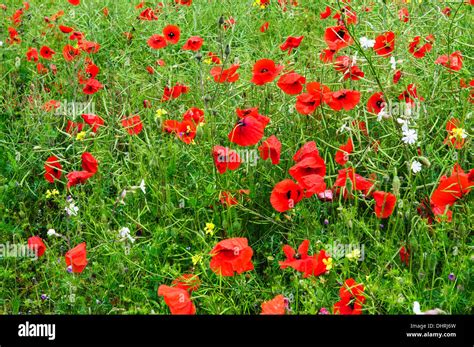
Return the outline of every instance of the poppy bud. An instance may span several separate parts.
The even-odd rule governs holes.
[[[422,164],[429,168],[431,165],[430,161],[428,160],[429,159],[423,156],[419,156],[418,158]]]
[[[151,108],[151,104],[149,100],[145,99],[144,101],[143,99],[143,107],[146,108]]]
[[[227,44],[225,50],[225,55],[228,56],[230,55],[231,49],[229,44]]]
[[[221,27],[223,25],[225,21],[223,16],[220,16],[219,21],[218,19],[218,23]]]

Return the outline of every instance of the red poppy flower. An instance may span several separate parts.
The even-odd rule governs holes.
[[[362,312],[362,306],[365,302],[365,297],[363,294],[364,290],[364,286],[362,284],[358,284],[351,278],[346,281],[340,289],[339,294],[341,300],[334,305],[333,310],[335,314],[352,315],[360,315]]]
[[[278,87],[285,93],[289,95],[296,95],[301,93],[303,89],[303,86],[306,82],[306,78],[302,76],[297,73],[292,72],[284,74],[280,77],[277,83]]]
[[[319,57],[322,62],[327,63],[331,62],[334,60],[334,56],[337,51],[333,49],[325,49],[320,53]]]
[[[63,48],[63,56],[66,61],[68,61],[68,62],[73,60],[80,55],[80,50],[70,45],[65,45]]]
[[[183,120],[179,125],[176,133],[178,138],[185,143],[188,144],[192,143],[196,135],[196,126],[194,122],[190,120]]]
[[[459,119],[455,118],[451,118],[447,123],[446,125],[446,129],[448,133],[448,137],[444,140],[444,144],[449,143],[455,147],[456,149],[460,149],[464,146],[465,140],[466,135],[463,128],[461,126],[460,128],[460,123]]]
[[[184,50],[188,50],[197,51],[202,47],[203,43],[204,42],[202,38],[198,36],[193,36],[191,37],[190,37],[182,48]]]
[[[265,22],[260,28],[260,32],[262,32],[262,33],[267,31],[269,27],[269,22]]]
[[[141,20],[146,20],[150,21],[153,20],[157,20],[158,18],[152,8],[146,8],[139,14],[138,19]]]
[[[210,264],[211,270],[217,274],[223,276],[234,276],[234,272],[240,274],[244,272],[253,270],[254,268],[251,260],[253,253],[252,248],[248,246],[248,240],[245,238],[231,238],[219,242],[211,251],[210,253],[212,257]]]
[[[21,43],[21,39],[19,36],[18,32],[14,28],[10,27],[8,29],[9,35],[9,39],[6,41],[11,45],[15,44],[19,44]]]
[[[212,63],[217,64],[221,64],[221,60],[215,53],[211,52],[209,52],[208,55],[212,62]]]
[[[42,239],[38,236],[33,236],[28,239],[28,248],[33,251],[34,251],[36,255],[38,258],[42,256],[45,252],[46,251],[46,247]]]
[[[67,252],[65,256],[66,265],[72,268],[72,273],[81,273],[84,269],[88,263],[87,258],[86,244],[87,243],[83,242]]]
[[[51,100],[47,102],[41,107],[47,112],[49,112],[59,108],[61,104],[60,103],[59,101],[55,100]]]
[[[52,58],[55,53],[54,51],[47,46],[42,46],[40,50],[40,55],[44,58],[48,60],[52,59]]]
[[[299,162],[308,157],[319,157],[319,152],[316,144],[314,141],[310,141],[306,143],[294,154],[293,159],[295,162]]]
[[[88,80],[83,89],[83,92],[86,94],[90,95],[94,94],[104,87],[103,86],[100,82],[95,79],[92,78]]]
[[[376,54],[382,56],[387,57],[393,52],[395,45],[395,34],[392,32],[387,32],[385,33],[380,35],[375,39],[375,43],[373,48]]]
[[[403,22],[405,22],[405,23],[409,21],[409,12],[407,8],[403,8],[399,10],[398,15],[399,19]]]
[[[62,167],[57,157],[53,155],[48,158],[47,159],[44,166],[46,172],[45,172],[44,176],[47,181],[51,183],[54,183],[55,179],[58,180],[61,178],[62,171]]]
[[[183,274],[176,279],[172,282],[172,286],[186,290],[190,293],[196,290],[200,287],[201,282],[198,276],[199,275],[191,274]]]
[[[381,191],[376,191],[373,193],[373,197],[376,203],[375,206],[375,213],[378,218],[388,218],[393,212],[396,202],[396,196],[390,193],[385,192]]]
[[[172,315],[195,315],[196,311],[195,307],[191,300],[189,292],[187,290],[177,287],[172,287],[164,285],[160,285],[158,289],[158,295],[163,296],[166,304],[169,308]]]
[[[382,92],[377,92],[372,95],[368,100],[367,105],[367,110],[369,113],[376,114],[378,115],[386,105],[384,98],[384,96]]]
[[[233,196],[231,192],[226,191],[222,191],[219,195],[219,200],[221,204],[228,207],[236,205],[239,201]]]
[[[224,70],[222,67],[213,67],[210,71],[210,72],[213,77],[215,82],[220,83],[225,83],[223,82],[232,83],[239,79],[239,74],[235,72],[237,71],[237,70],[240,66],[239,64],[233,64],[229,68]]]
[[[198,108],[194,107],[193,107],[189,109],[183,114],[183,120],[191,120],[197,125],[204,123],[204,111]]]
[[[352,38],[351,38],[347,29],[344,25],[337,25],[339,26],[330,27],[325,30],[324,39],[328,46],[330,50],[339,51],[339,50],[348,46],[352,44],[353,42]]]
[[[291,54],[292,50],[299,47],[304,36],[295,37],[291,36],[289,36],[284,43],[280,45],[280,49],[283,51],[288,51],[288,55]]]
[[[306,115],[310,114],[314,112],[318,106],[320,106],[324,98],[324,94],[330,93],[330,89],[328,87],[317,82],[311,82],[306,85],[307,93],[305,93],[298,95],[295,107],[297,111],[301,114]]]
[[[397,70],[394,74],[393,79],[393,83],[396,84],[397,84],[402,76],[402,72],[399,70]]]
[[[175,3],[186,6],[190,6],[192,4],[192,0],[175,0]]]
[[[73,31],[69,37],[70,40],[77,40],[78,42],[78,44],[83,41],[84,35],[83,33],[78,31],[74,31],[74,33]]]
[[[426,100],[422,97],[418,96],[416,86],[415,84],[409,84],[404,92],[402,92],[399,96],[399,100],[403,100],[407,103],[411,104],[415,104],[415,99],[422,101]]]
[[[403,246],[402,246],[399,251],[399,254],[401,262],[405,264],[407,266],[409,266],[410,257],[410,253],[409,253],[408,249],[407,249]]]
[[[284,296],[280,294],[281,295],[278,295],[274,298],[268,301],[263,302],[261,306],[262,310],[261,315],[281,315],[285,314],[286,310],[286,304]]]
[[[360,100],[360,92],[352,90],[346,90],[344,89],[342,90],[324,94],[324,100],[328,106],[332,109],[336,111],[340,111],[342,109],[348,111],[356,107]]]
[[[326,184],[323,176],[315,174],[310,174],[301,177],[301,181],[300,183],[301,187],[305,189],[305,197],[308,198],[314,195],[314,194],[318,194],[318,196],[326,191]]]
[[[238,169],[241,163],[241,160],[238,154],[234,151],[226,147],[220,146],[214,146],[212,152],[214,163],[219,173],[222,174],[228,170],[232,171]]]
[[[68,180],[67,187],[68,188],[69,188],[78,184],[82,184],[86,182],[88,179],[94,175],[94,173],[87,171],[75,171],[68,173],[66,176]]]
[[[448,17],[452,16],[451,15],[451,8],[447,7],[446,7],[440,12],[443,14]]]
[[[432,47],[432,42],[434,41],[434,37],[433,35],[429,35],[429,36],[425,38],[426,43],[420,46],[421,38],[420,36],[416,36],[413,40],[409,45],[409,51],[414,57],[418,59],[423,58],[426,54],[427,53],[431,51]]]
[[[303,190],[298,184],[289,179],[286,179],[276,184],[272,191],[270,198],[270,202],[272,206],[276,211],[280,212],[284,212],[295,207],[298,202],[304,197]]]
[[[148,46],[155,50],[163,48],[167,46],[167,41],[165,36],[154,34],[149,38],[147,42]]]
[[[304,188],[308,188],[303,181],[303,177],[311,175],[318,175],[324,177],[326,173],[326,166],[324,160],[318,155],[314,154],[299,161],[293,166],[289,170],[290,175]]]
[[[279,74],[284,67],[281,65],[276,65],[274,61],[269,59],[261,59],[256,62],[253,67],[253,77],[251,81],[257,85],[262,85],[273,81]]]
[[[309,268],[306,268],[306,270],[303,275],[303,278],[307,278],[310,276],[314,276],[316,277],[326,273],[328,271],[327,262],[330,257],[328,255],[324,250],[322,250],[318,253],[314,254],[311,258],[312,263],[311,264]]]
[[[339,165],[343,166],[347,163],[349,155],[352,153],[353,149],[353,143],[351,138],[350,137],[345,145],[341,145],[335,156],[335,160]]]
[[[99,127],[104,125],[104,120],[100,117],[96,115],[92,114],[82,114],[81,116],[85,122],[86,123],[92,127],[92,131],[95,133],[96,133]]]
[[[133,115],[131,116],[122,120],[122,125],[130,135],[137,135],[142,131],[143,127],[140,116],[138,115]]]
[[[68,0],[69,3],[74,6],[78,6],[80,4],[80,0]]]
[[[72,27],[61,25],[59,25],[59,28],[62,33],[71,33],[74,29]]]
[[[254,107],[246,109],[242,109],[236,108],[236,112],[239,118],[243,119],[247,117],[247,116],[251,116],[257,120],[259,122],[265,127],[267,126],[270,121],[270,118],[263,115],[259,114],[258,109],[258,107]]]
[[[344,73],[349,69],[352,64],[352,59],[348,56],[344,55],[342,56],[338,56],[333,64],[336,71],[342,72]]]
[[[461,51],[457,51],[453,53],[448,57],[447,55],[442,55],[437,58],[434,63],[436,64],[440,64],[453,71],[460,71],[463,65],[463,57]]]
[[[177,133],[180,125],[180,122],[176,120],[166,120],[164,123],[163,127],[164,131],[165,131],[169,133]]]
[[[430,202],[435,215],[441,215],[446,214],[447,208],[469,193],[474,184],[474,170],[471,170],[467,175],[458,164],[456,164],[453,169],[450,177],[442,176],[438,185],[431,196]]]
[[[69,134],[72,134],[83,131],[82,130],[84,125],[84,123],[77,122],[73,122],[69,120],[68,120],[65,131]]]
[[[38,52],[36,48],[32,48],[30,47],[26,54],[26,56],[28,61],[32,61],[37,62],[39,58],[38,56]]]
[[[259,121],[252,116],[247,116],[247,117],[240,119],[228,135],[228,139],[233,143],[237,144],[241,146],[251,146],[256,144],[260,141],[264,134],[265,126]]]
[[[351,66],[344,74],[344,79],[346,80],[350,78],[350,79],[355,81],[359,80],[365,76],[365,72],[361,71],[359,67],[354,65],[355,66]]]
[[[273,165],[277,165],[280,161],[281,143],[275,135],[273,135],[268,138],[260,145],[259,150],[260,156],[263,160],[267,160],[269,157],[271,160]]]
[[[174,25],[167,25],[163,30],[163,34],[166,40],[167,41],[172,44],[177,44],[180,38],[180,28]]]
[[[353,9],[349,6],[346,6],[341,9],[340,14],[339,12],[334,15],[333,18],[338,20],[338,23],[343,24],[344,24],[344,22],[349,25],[352,24],[357,24],[357,15]]]
[[[320,13],[320,19],[324,19],[328,18],[331,14],[332,12],[331,7],[327,6],[326,5],[325,11]]]
[[[309,240],[304,240],[298,248],[296,252],[291,246],[287,245],[283,245],[283,251],[286,257],[285,261],[279,261],[280,269],[284,269],[290,267],[294,269],[299,272],[307,272],[307,269],[312,266],[312,256],[308,255],[308,252],[310,244]]]
[[[338,175],[335,182],[334,187],[345,187],[348,179],[351,181],[353,190],[361,191],[367,194],[374,184],[358,174],[355,173],[355,168],[349,167],[338,171]]]
[[[84,152],[81,157],[82,161],[82,166],[83,170],[90,172],[94,174],[97,172],[98,168],[98,162],[94,156],[92,154],[88,152]]]
[[[180,83],[176,83],[176,85],[170,88],[171,87],[166,86],[164,89],[163,95],[162,97],[162,101],[166,101],[171,99],[175,99],[179,97],[179,96],[188,92],[190,88],[185,85]]]
[[[100,48],[100,46],[98,43],[90,41],[84,40],[83,40],[79,43],[79,47],[81,50],[90,54],[95,53],[97,53]]]

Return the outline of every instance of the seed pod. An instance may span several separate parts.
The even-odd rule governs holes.
[[[422,164],[429,168],[431,165],[430,161],[428,160],[429,159],[423,156],[419,156],[418,158]]]

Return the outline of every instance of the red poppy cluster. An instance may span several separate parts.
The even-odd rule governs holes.
[[[314,276],[316,277],[326,273],[330,269],[328,259],[331,257],[323,250],[313,255],[308,255],[308,252],[310,244],[309,240],[304,240],[300,245],[296,252],[291,246],[287,245],[283,246],[283,251],[286,256],[285,260],[279,262],[280,268],[283,269],[290,267],[303,274],[303,278],[306,278],[310,276]]]

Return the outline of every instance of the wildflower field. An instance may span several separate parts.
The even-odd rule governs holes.
[[[474,183],[471,134],[474,97],[473,62],[473,1],[173,0],[152,1],[84,0],[0,0],[0,313],[7,314],[471,314],[472,304],[472,235],[474,211],[470,191]]]

